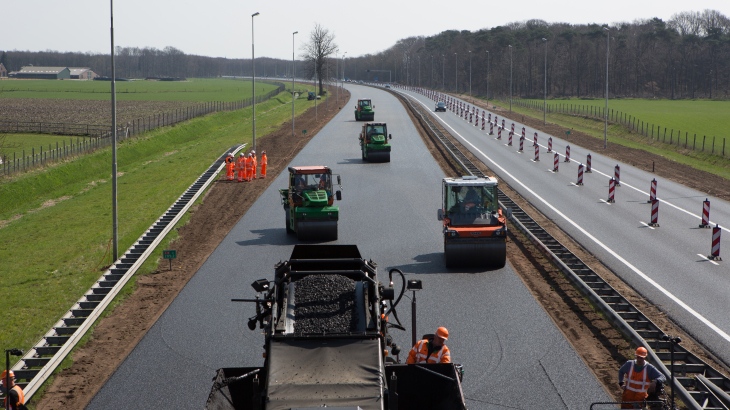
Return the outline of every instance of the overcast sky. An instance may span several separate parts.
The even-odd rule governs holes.
[[[401,38],[420,35],[427,36],[451,29],[472,31],[532,19],[575,24],[631,22],[635,20],[658,17],[666,21],[676,12],[714,9],[730,17],[730,0],[659,1],[639,0],[592,1],[588,0],[541,1],[533,0],[492,2],[483,0],[454,1],[450,0],[315,0],[311,1],[293,0],[209,0],[203,1],[181,0],[115,0],[114,5],[114,23],[115,45],[125,47],[152,47],[160,49],[170,45],[188,54],[234,58],[251,58],[252,13],[259,12],[255,19],[255,53],[257,57],[292,59],[292,32],[299,31],[295,38],[296,55],[301,54],[300,45],[306,41],[316,22],[333,32],[341,54],[347,51],[347,58],[386,50]],[[110,0],[15,0],[4,2],[2,7],[2,34],[0,38],[0,50],[61,51],[108,53],[110,49]]]

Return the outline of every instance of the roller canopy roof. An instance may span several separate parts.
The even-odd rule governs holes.
[[[470,176],[466,176],[462,178],[444,178],[443,180],[445,185],[450,186],[482,186],[497,185],[497,179],[493,177],[481,178]]]
[[[299,174],[323,174],[321,173],[331,174],[331,168],[324,166],[301,166],[299,167],[289,167],[290,173]]]

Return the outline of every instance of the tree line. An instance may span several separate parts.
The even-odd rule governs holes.
[[[509,97],[511,81],[513,97],[542,98],[546,88],[548,97],[605,97],[607,62],[609,97],[651,98],[728,98],[730,91],[730,19],[713,9],[700,12],[684,12],[676,14],[667,22],[657,18],[601,26],[596,24],[576,25],[530,20],[473,32],[450,30],[428,37],[411,37],[402,39],[385,51],[347,60],[346,76],[357,79],[387,81],[390,73],[394,82],[469,93],[471,75],[471,92],[484,95],[497,96]]]

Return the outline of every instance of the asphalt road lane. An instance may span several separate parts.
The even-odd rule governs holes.
[[[329,243],[357,244],[363,257],[377,262],[382,280],[387,280],[388,268],[399,267],[411,278],[423,279],[424,289],[418,293],[418,334],[431,333],[438,326],[448,326],[451,336],[448,342],[454,361],[465,365],[464,390],[469,409],[520,408],[554,408],[587,409],[591,402],[610,400],[608,395],[510,267],[486,272],[445,271],[440,223],[435,216],[440,204],[440,182],[444,175],[427,150],[399,102],[386,92],[358,86],[348,86],[352,93],[351,107],[358,98],[373,98],[377,122],[387,122],[394,146],[390,163],[374,164],[362,163],[357,137],[363,124],[355,122],[353,110],[344,110],[309,143],[289,165],[327,165],[342,176],[343,196],[340,206],[339,241]],[[135,403],[145,403],[145,407],[172,408],[201,408],[206,401],[217,367],[262,366],[263,335],[247,329],[247,320],[254,312],[253,305],[229,302],[231,298],[251,298],[254,293],[249,284],[259,278],[272,278],[274,264],[289,257],[297,238],[284,232],[284,214],[277,189],[286,186],[286,175],[281,175],[242,218],[87,407],[91,409],[116,409]],[[406,355],[411,341],[410,301],[404,297],[397,310],[407,332],[394,332],[394,337]]]
[[[700,255],[710,254],[711,230],[698,228],[701,218],[702,203],[708,195],[619,162],[621,186],[616,188],[615,204],[607,204],[609,178],[614,176],[616,161],[592,151],[592,173],[584,175],[584,186],[576,186],[579,162],[585,164],[589,152],[577,146],[571,146],[571,163],[564,163],[567,143],[558,136],[539,134],[540,162],[535,162],[532,138],[536,130],[526,127],[526,138],[523,154],[518,151],[522,124],[516,122],[512,147],[507,146],[507,133],[503,132],[501,141],[487,134],[488,128],[484,131],[450,112],[436,114],[446,128],[503,179],[580,243],[599,258],[630,285],[668,313],[670,317],[726,363],[730,363],[730,306],[730,283],[727,279],[727,267],[709,262]],[[647,226],[651,219],[651,205],[647,203],[651,181],[654,177],[658,180],[657,195],[660,201],[658,222],[660,226],[654,229]],[[730,203],[709,196],[711,203],[710,221],[715,222],[730,221]],[[546,153],[548,137],[552,137],[552,151],[559,153],[559,172],[553,172],[553,153]],[[434,101],[419,94],[407,91],[427,108],[433,109]],[[512,121],[506,120],[506,128],[510,128]],[[724,228],[726,238],[730,232]]]

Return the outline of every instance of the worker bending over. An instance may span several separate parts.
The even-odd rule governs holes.
[[[448,330],[444,327],[439,327],[436,332],[432,340],[430,339],[424,339],[416,343],[409,353],[407,361],[408,364],[422,363],[451,363],[449,348],[444,343],[448,338]]]
[[[621,402],[636,402],[622,404],[621,409],[637,409],[641,408],[641,402],[647,398],[649,393],[654,392],[657,386],[666,382],[665,376],[661,373],[652,365],[646,362],[647,350],[643,347],[638,347],[635,354],[636,359],[627,361],[619,370],[619,380],[623,392]]]

